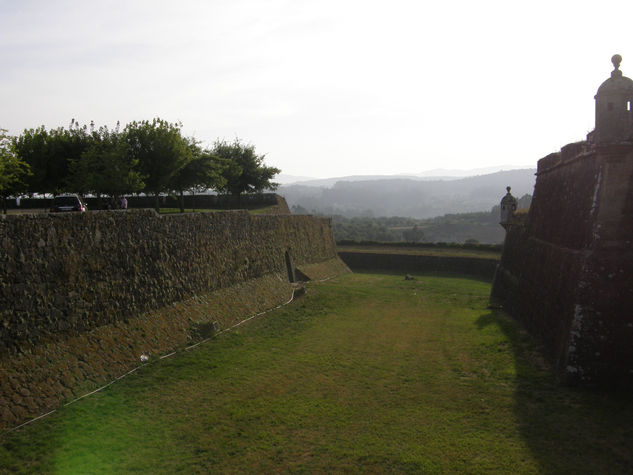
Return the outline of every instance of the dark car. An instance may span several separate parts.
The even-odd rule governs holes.
[[[49,212],[85,212],[87,209],[87,207],[80,197],[75,194],[70,195],[60,195],[55,197],[51,208]]]

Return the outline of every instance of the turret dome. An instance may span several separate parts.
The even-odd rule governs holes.
[[[518,206],[518,201],[511,193],[511,186],[506,187],[507,192],[505,196],[501,199],[500,206],[500,225],[507,229],[509,225],[511,219]]]
[[[592,135],[592,141],[599,144],[614,143],[633,140],[633,80],[623,75],[619,68],[622,60],[621,56],[616,54],[611,59],[614,66],[611,76],[601,84],[595,97],[596,103],[596,117],[595,130]]]
[[[619,54],[612,57],[612,62],[614,65],[614,69],[611,74],[611,77],[604,81],[598,89],[597,94],[598,95],[605,93],[616,93],[633,90],[633,80],[623,75],[619,68],[622,58]]]

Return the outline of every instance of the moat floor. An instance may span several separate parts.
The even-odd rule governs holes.
[[[193,349],[162,360],[153,359],[140,370],[93,395],[0,438],[0,472],[47,473],[138,473],[401,472],[624,473],[633,471],[633,403],[629,395],[559,387],[531,338],[502,312],[488,309],[489,283],[449,276],[417,275],[406,281],[402,275],[374,274],[348,274],[326,282],[309,284],[306,296]]]

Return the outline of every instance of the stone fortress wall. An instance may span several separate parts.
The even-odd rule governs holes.
[[[1,427],[6,428],[58,406],[61,401],[76,397],[123,374],[138,365],[141,353],[156,356],[172,351],[209,334],[212,324],[224,328],[250,313],[265,310],[288,300],[293,292],[292,276],[301,273],[316,279],[347,271],[337,257],[329,218],[290,215],[256,216],[245,211],[160,215],[151,210],[130,210],[81,213],[7,215],[0,219],[0,407]]]
[[[611,383],[629,385],[633,382],[633,234],[633,145],[627,148],[604,148],[564,159],[559,156],[549,156],[540,161],[532,205],[529,214],[517,218],[509,225],[501,261],[495,277],[492,294],[493,298],[502,302],[505,309],[524,322],[531,331],[539,336],[565,380],[593,384]]]
[[[613,58],[616,67],[611,78],[603,83],[596,96],[596,130],[589,134],[587,141],[571,144],[539,161],[532,204],[528,214],[514,216],[505,225],[507,232],[502,258],[494,279],[492,297],[540,338],[563,379],[568,382],[590,385],[633,387],[633,112],[630,107],[633,96],[633,81],[621,77],[618,55]]]

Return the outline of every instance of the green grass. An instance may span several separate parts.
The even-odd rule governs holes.
[[[382,274],[350,274],[325,283],[310,285],[306,296],[193,350],[151,364],[104,390],[2,438],[0,449],[0,470],[30,473],[244,473],[299,472],[405,473],[484,472],[620,473],[632,471],[633,407],[629,396],[558,387],[531,339],[507,315],[487,309],[489,284],[475,280],[425,275],[406,282],[402,276]]]

